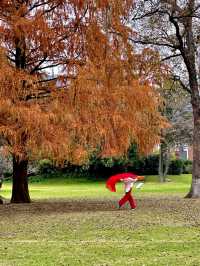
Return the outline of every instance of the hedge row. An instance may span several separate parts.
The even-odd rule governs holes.
[[[83,174],[89,176],[96,176],[106,178],[111,175],[121,172],[127,171],[134,172],[141,175],[158,175],[159,159],[159,155],[150,155],[150,156],[138,159],[139,158],[135,158],[131,160],[126,158],[116,159],[109,158],[105,159],[98,159],[92,160],[90,164],[81,166],[67,164],[65,168],[59,170],[63,171],[61,172],[66,172],[79,174]],[[173,175],[179,175],[183,173],[188,174],[192,173],[192,161],[187,161],[179,160],[171,160],[169,166],[168,174]],[[50,174],[58,171],[59,169],[54,167],[49,160],[42,160],[39,164],[39,170],[41,174]]]

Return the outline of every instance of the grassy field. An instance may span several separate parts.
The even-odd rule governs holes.
[[[139,191],[135,192],[138,204],[138,208],[132,212],[127,205],[121,210],[117,210],[117,200],[122,194],[122,188],[119,184],[117,193],[111,193],[105,189],[105,182],[98,182],[82,180],[60,179],[51,179],[29,184],[33,203],[29,204],[10,204],[0,205],[0,266],[12,266],[65,265],[101,266],[122,265],[140,266],[145,265],[160,266],[189,265],[196,266],[200,265],[200,230],[200,201],[184,199],[183,195],[189,190],[191,175],[179,176],[169,177],[172,181],[165,184],[159,184],[156,177],[148,177],[144,187]],[[10,198],[10,182],[4,184],[2,194]]]
[[[57,177],[58,178],[44,179],[37,177],[35,179],[35,183],[33,177],[33,182],[30,183],[30,193],[32,199],[46,199],[53,198],[51,199],[66,198],[119,198],[123,191],[123,185],[118,183],[117,189],[117,193],[112,193],[108,191],[105,187],[105,181],[90,180],[79,178],[81,179],[72,179],[69,177],[62,176],[61,178]],[[158,181],[158,176],[146,176],[145,184],[141,190],[136,189],[134,193],[137,197],[144,196],[151,196],[155,195],[157,196],[176,195],[183,196],[188,192],[191,181],[191,175],[183,175],[179,176],[168,176],[168,179],[172,181],[161,184]],[[10,198],[11,192],[11,182],[5,182],[2,190],[1,195],[7,198]]]

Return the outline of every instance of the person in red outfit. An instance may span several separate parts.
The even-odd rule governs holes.
[[[135,209],[136,207],[136,202],[135,200],[131,194],[132,189],[133,185],[137,180],[137,178],[133,178],[129,177],[125,179],[121,179],[122,183],[123,181],[125,185],[125,195],[120,199],[119,204],[119,208],[124,205],[128,200],[131,208],[131,209]]]
[[[124,182],[125,186],[125,194],[123,198],[119,201],[119,208],[123,205],[124,205],[128,200],[132,210],[136,208],[136,202],[134,198],[132,197],[131,192],[133,185],[136,181],[142,181],[144,180],[144,176],[140,176],[130,172],[125,172],[127,173],[122,173],[111,176],[109,178],[106,182],[106,187],[112,192],[116,192],[116,186],[117,182],[121,181]],[[144,183],[137,183],[139,184],[135,187],[137,188],[141,188]]]

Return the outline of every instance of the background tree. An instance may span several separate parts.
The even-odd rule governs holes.
[[[193,122],[192,115],[192,108],[190,102],[190,98],[187,92],[186,92],[180,88],[180,83],[172,80],[168,80],[163,84],[163,88],[159,89],[164,101],[164,107],[162,110],[162,114],[167,118],[170,123],[170,127],[162,130],[162,136],[160,145],[159,164],[159,174],[161,182],[165,181],[169,166],[170,160],[170,154],[171,150],[184,145],[191,145],[192,143]]]
[[[199,77],[199,51],[199,30],[200,8],[199,1],[191,0],[186,1],[182,0],[178,1],[170,0],[165,1],[161,0],[150,0],[148,1],[139,1],[135,2],[135,8],[133,11],[133,26],[138,30],[139,34],[132,39],[133,42],[142,45],[152,46],[161,52],[163,56],[162,60],[167,61],[173,72],[174,79],[179,81],[183,89],[190,93],[194,124],[193,139],[193,177],[190,191],[187,196],[190,197],[200,197],[200,99],[199,90],[200,86]]]
[[[64,0],[38,1],[17,1],[2,0],[0,4],[0,39],[0,134],[5,139],[4,150],[13,155],[13,185],[11,202],[30,202],[27,177],[27,169],[28,161],[35,158],[50,157],[54,162],[61,163],[67,161],[80,164],[88,159],[90,153],[94,152],[97,147],[101,149],[101,156],[116,156],[125,153],[133,139],[137,144],[141,153],[148,153],[159,140],[160,128],[163,124],[163,120],[158,112],[159,98],[150,85],[141,81],[136,70],[136,62],[129,39],[133,34],[130,28],[126,26],[132,6],[132,1],[86,1],[76,0],[68,1]],[[112,31],[117,31],[121,33],[120,38],[110,33]],[[57,74],[52,77],[53,72]]]

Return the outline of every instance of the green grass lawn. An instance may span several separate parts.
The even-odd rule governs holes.
[[[31,196],[34,202],[30,204],[10,204],[0,205],[0,266],[44,266],[64,265],[98,266],[126,265],[137,266],[147,265],[158,266],[190,265],[195,266],[200,265],[200,201],[182,198],[189,189],[191,178],[190,174],[180,176],[170,176],[171,182],[161,184],[157,182],[157,177],[147,177],[144,187],[139,191],[134,192],[138,203],[138,208],[133,211],[129,210],[129,206],[125,206],[121,211],[117,209],[117,200],[123,194],[122,185],[118,185],[118,193],[112,193],[106,190],[104,182],[64,179],[65,178],[44,180],[30,184]],[[2,194],[10,198],[10,182],[5,182]]]
[[[84,179],[72,179],[67,176],[67,177],[62,176],[61,178],[41,179],[36,176],[35,180],[40,182],[34,182],[30,183],[30,193],[32,199],[67,198],[118,198],[123,192],[123,184],[118,183],[117,189],[117,193],[112,193],[108,191],[105,187],[105,181],[90,180]],[[180,195],[182,196],[188,192],[190,186],[191,180],[191,175],[183,175],[179,176],[167,176],[171,181],[163,184],[158,182],[158,176],[147,176],[145,183],[141,190],[134,189],[136,190],[134,192],[137,197],[150,196],[156,195],[157,196],[176,195]],[[5,198],[10,198],[11,192],[11,182],[5,182],[1,193]]]

